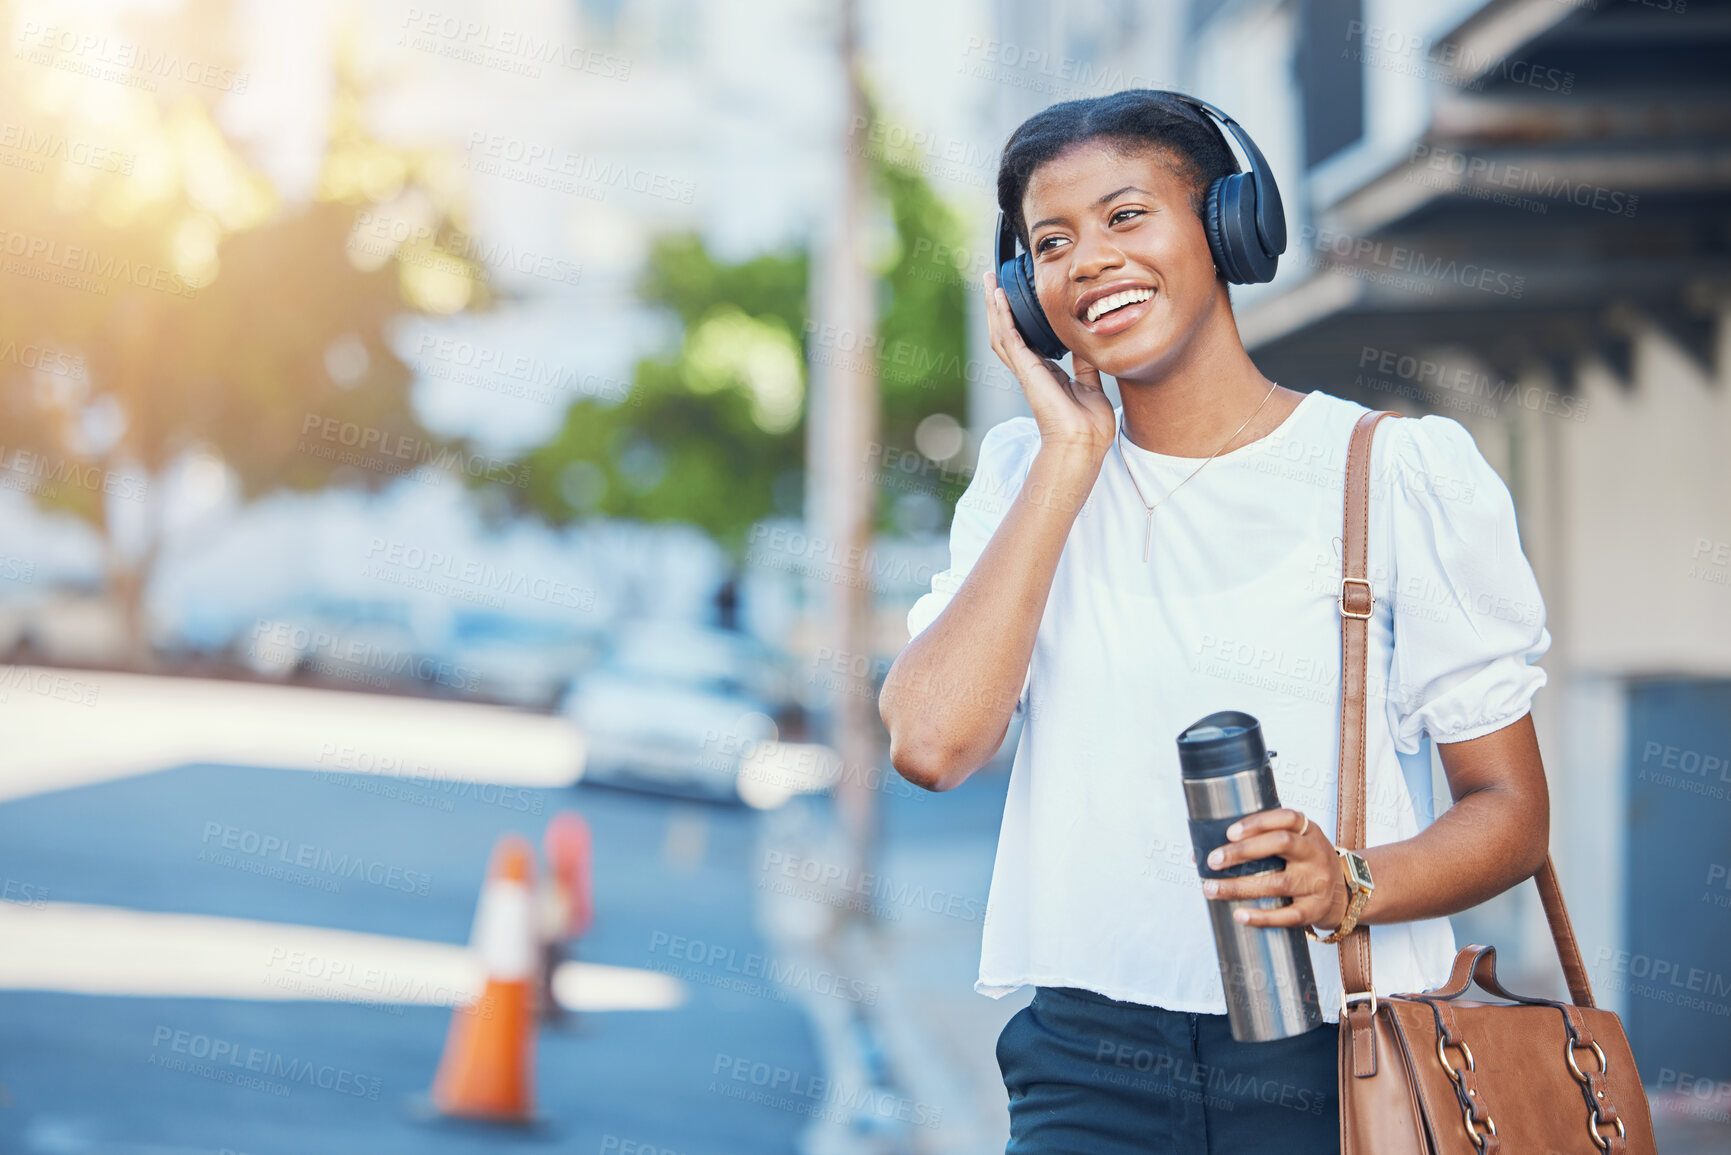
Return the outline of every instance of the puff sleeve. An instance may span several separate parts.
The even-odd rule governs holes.
[[[906,619],[911,640],[936,620],[960,587],[1023,486],[1039,444],[1038,428],[1031,417],[1016,417],[990,428],[982,439],[973,476],[956,506],[950,530],[950,566],[933,576],[931,590],[916,600]],[[1022,717],[1027,705],[1032,666],[1025,676],[1013,717]]]
[[[1398,751],[1415,754],[1425,733],[1438,743],[1464,741],[1496,731],[1528,713],[1533,695],[1546,681],[1546,672],[1535,663],[1551,646],[1541,593],[1520,543],[1512,497],[1464,427],[1452,419],[1436,415],[1385,423],[1380,433],[1389,433],[1392,615],[1393,642],[1388,705]]]

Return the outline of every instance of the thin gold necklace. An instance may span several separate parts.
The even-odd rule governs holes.
[[[1151,505],[1147,502],[1129,466],[1122,447],[1123,429],[1121,420],[1115,440],[1123,467],[1139,499],[1146,509],[1146,515],[1143,562],[1148,562],[1150,553],[1152,521],[1155,510],[1198,474],[1228,446],[1249,424],[1266,404],[1278,385],[1276,381],[1256,408],[1234,432],[1208,458],[1162,498]]]

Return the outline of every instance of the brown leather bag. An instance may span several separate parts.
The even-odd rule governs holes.
[[[1372,986],[1369,928],[1359,927],[1339,943],[1344,1005],[1340,1020],[1339,1077],[1342,1155],[1651,1155],[1655,1150],[1648,1103],[1618,1016],[1596,1006],[1549,854],[1535,877],[1570,995],[1570,1003],[1511,994],[1495,978],[1495,947],[1472,944],[1459,951],[1445,986],[1423,993],[1378,995]],[[1337,842],[1350,850],[1364,846],[1366,682],[1366,627],[1374,603],[1366,574],[1370,448],[1376,424],[1390,412],[1369,412],[1359,420],[1352,434],[1346,469],[1342,590],[1342,701]],[[1473,982],[1508,1003],[1488,1003],[1460,997]]]

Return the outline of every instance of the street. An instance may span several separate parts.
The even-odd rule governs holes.
[[[99,1155],[152,1152],[353,1153],[490,1151],[523,1144],[583,1152],[788,1153],[825,1098],[811,1086],[825,1074],[806,1016],[780,985],[766,978],[730,982],[726,963],[710,967],[719,981],[684,982],[684,1001],[668,1010],[581,1011],[569,1027],[541,1030],[536,1054],[539,1126],[524,1132],[430,1120],[422,1108],[452,1013],[446,1006],[404,1004],[331,978],[331,963],[277,945],[255,952],[251,975],[270,995],[259,999],[107,996],[38,990],[0,990],[0,1151]],[[389,781],[292,770],[198,764],[0,803],[0,865],[21,920],[71,903],[203,915],[464,944],[494,840],[515,830],[537,841],[550,813],[572,807],[584,814],[593,829],[597,912],[593,931],[578,944],[582,960],[645,970],[681,969],[669,944],[699,942],[743,960],[768,954],[754,920],[754,810],[701,806],[598,788],[378,790]],[[126,970],[125,944],[116,943],[108,969]],[[753,1078],[763,1071],[782,1093],[767,1097]],[[269,839],[285,848],[269,856],[247,852]],[[200,944],[188,941],[186,966],[197,969]]]

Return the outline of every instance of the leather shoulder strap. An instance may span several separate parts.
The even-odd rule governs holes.
[[[1346,461],[1342,559],[1342,584],[1338,599],[1341,615],[1341,705],[1338,778],[1337,846],[1361,850],[1365,840],[1367,627],[1375,602],[1367,573],[1370,452],[1376,425],[1384,418],[1399,415],[1386,411],[1369,411],[1358,420],[1352,432]],[[1376,1074],[1374,1002],[1354,999],[1342,1007],[1342,1019],[1350,1033],[1354,1076],[1362,1078]],[[1360,926],[1338,944],[1343,991],[1347,997],[1372,992],[1369,927]]]
[[[1389,411],[1369,411],[1358,420],[1351,435],[1346,464],[1342,552],[1341,625],[1342,691],[1337,823],[1337,845],[1362,850],[1365,838],[1367,634],[1374,601],[1368,575],[1368,506],[1371,445],[1376,426],[1383,418],[1400,416]],[[1594,1007],[1587,970],[1576,940],[1551,857],[1548,852],[1534,878],[1572,1002],[1577,1006]],[[1341,977],[1345,993],[1363,993],[1372,991],[1369,928],[1361,926],[1339,944]],[[1353,1024],[1355,1073],[1361,1077],[1375,1073],[1374,1029],[1369,1002],[1356,1002],[1341,1011]]]
[[[1550,854],[1547,853],[1535,879],[1572,1002],[1581,1007],[1595,1007],[1587,971],[1576,940]]]

